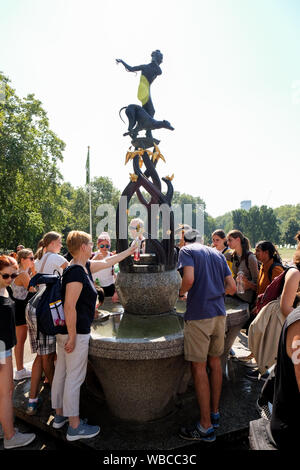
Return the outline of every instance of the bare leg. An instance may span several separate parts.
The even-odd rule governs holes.
[[[38,398],[37,397],[39,389],[39,386],[42,375],[42,356],[38,355],[37,355],[35,359],[32,367],[31,382],[30,393],[29,398],[32,399]]]
[[[16,327],[16,331],[17,343],[14,349],[15,358],[16,362],[16,367],[18,371],[22,370],[24,367],[23,361],[24,353],[24,345],[26,340],[27,334],[27,325],[21,325]]]
[[[218,412],[221,393],[222,387],[222,372],[221,361],[219,357],[208,356],[208,363],[210,370],[210,383],[211,405],[211,410],[214,414]]]
[[[54,373],[54,369],[55,371],[54,365],[55,353],[50,353],[52,354],[49,354],[41,356],[42,358],[42,366],[46,376],[48,379],[50,385],[52,384]]]
[[[79,426],[80,422],[80,420],[79,416],[72,416],[74,417],[69,417],[69,423],[72,428],[75,429]]]
[[[197,398],[200,410],[200,423],[202,427],[206,429],[212,426],[210,414],[210,402],[211,398],[210,387],[208,376],[206,368],[206,362],[201,363],[199,362],[192,362],[192,371],[196,393]]]
[[[15,433],[13,419],[13,406],[12,402],[13,386],[13,375],[12,358],[8,357],[5,364],[0,364],[0,420],[4,433],[5,439],[11,439]]]

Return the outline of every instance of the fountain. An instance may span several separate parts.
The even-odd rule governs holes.
[[[131,137],[134,150],[126,153],[126,163],[132,159],[134,173],[130,175],[130,181],[123,193],[117,210],[116,231],[118,252],[128,248],[128,209],[131,198],[135,194],[147,212],[146,253],[140,255],[138,261],[132,256],[121,262],[116,287],[123,309],[110,317],[105,324],[95,325],[91,334],[89,360],[101,384],[108,404],[114,415],[125,420],[145,422],[163,417],[173,409],[176,401],[176,394],[185,390],[188,381],[183,378],[188,376],[189,364],[184,361],[183,350],[183,321],[174,308],[178,296],[181,280],[176,268],[176,253],[174,247],[174,216],[171,205],[173,193],[172,177],[161,178],[167,184],[166,193],[162,192],[161,181],[156,169],[159,159],[164,159],[158,147],[159,141],[153,138],[151,130],[161,127],[174,128],[166,126],[167,121],[157,121],[153,120],[154,110],[150,95],[150,76],[158,75],[163,55],[158,51],[154,51],[152,63],[141,67],[142,78],[149,81],[148,101],[142,100],[143,108],[133,104],[127,107],[126,112],[129,119],[128,133]],[[157,236],[158,231],[157,222],[159,211],[163,206],[164,212],[164,222],[160,241]],[[136,122],[132,122],[131,108],[136,106]],[[141,129],[147,130],[145,138],[137,136]],[[142,187],[150,196],[148,202],[142,192]],[[120,60],[128,70],[133,69]]]

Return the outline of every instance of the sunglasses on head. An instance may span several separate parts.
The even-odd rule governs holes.
[[[6,279],[12,278],[10,279],[14,279],[20,274],[16,273],[8,274],[9,273],[2,274],[0,273],[3,279],[8,280]]]
[[[105,248],[103,247],[110,248],[110,245],[102,244],[98,245],[101,247],[99,248]]]

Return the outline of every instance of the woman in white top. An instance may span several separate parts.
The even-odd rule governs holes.
[[[101,286],[104,292],[105,297],[110,297],[114,296],[115,292],[115,280],[114,265],[106,269],[102,269],[96,272],[92,275],[94,281],[98,287]],[[111,246],[111,242],[109,234],[106,232],[102,232],[99,236],[97,242],[97,246],[99,251],[94,255],[93,260],[104,260],[109,257],[113,255],[113,253],[109,251]]]
[[[24,346],[27,336],[27,327],[25,315],[25,311],[26,305],[30,297],[28,290],[28,286],[30,281],[29,269],[33,273],[35,272],[34,267],[34,259],[32,250],[28,249],[22,249],[17,252],[17,261],[19,265],[19,275],[12,283],[10,287],[12,292],[13,299],[15,302],[16,330],[17,343],[14,349],[16,364],[16,370],[14,378],[16,380],[20,380],[31,376],[31,371],[24,368],[23,360],[24,354]],[[30,288],[31,297],[35,291],[35,288]]]
[[[29,330],[31,347],[32,353],[37,353],[32,369],[30,394],[29,395],[29,401],[27,406],[26,413],[30,415],[36,415],[38,404],[38,397],[39,385],[43,370],[51,387],[54,374],[54,364],[56,349],[56,340],[55,336],[46,336],[39,332],[39,336],[37,339],[37,327],[36,320],[31,313],[27,310],[27,322]],[[42,240],[39,244],[40,246],[36,254],[35,269],[37,273],[52,274],[57,271],[61,274],[68,265],[68,261],[62,256],[58,254],[62,247],[62,238],[60,234],[52,231],[45,234]]]

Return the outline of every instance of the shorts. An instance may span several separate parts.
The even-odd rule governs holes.
[[[8,349],[10,350],[0,351],[0,364],[5,364],[6,362],[6,358],[11,357],[12,355],[12,349]]]
[[[112,297],[114,295],[115,291],[115,284],[112,284],[108,286],[102,286],[105,296],[106,297]]]
[[[25,311],[26,320],[28,328],[31,348],[31,352],[40,355],[44,355],[54,353],[56,352],[56,336],[47,336],[42,333],[37,331],[37,320],[34,308],[29,308],[29,304],[28,304]]]
[[[15,299],[15,320],[16,326],[19,326],[26,325],[25,310],[27,302],[26,300]]]
[[[197,362],[206,362],[208,356],[219,357],[223,354],[224,348],[226,315],[206,319],[185,321],[184,328],[184,353],[186,361]]]

